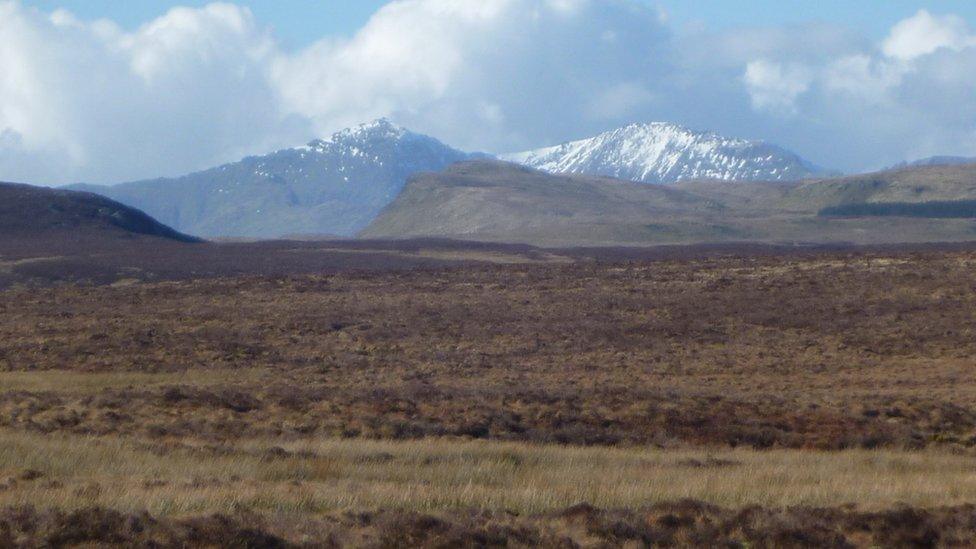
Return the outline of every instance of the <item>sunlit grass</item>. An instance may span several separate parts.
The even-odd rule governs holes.
[[[852,451],[832,453],[802,451],[700,450],[667,451],[652,449],[585,448],[439,439],[402,442],[328,439],[294,442],[255,440],[217,448],[193,447],[124,439],[2,432],[0,442],[0,505],[28,504],[72,509],[96,504],[123,510],[146,510],[157,515],[177,515],[250,509],[263,512],[312,513],[353,509],[393,508],[426,511],[468,508],[537,512],[550,511],[583,502],[606,508],[633,508],[657,502],[693,498],[733,508],[751,504],[775,507],[798,505],[831,506],[853,503],[864,509],[884,509],[900,503],[928,507],[976,501],[976,468],[971,457],[935,452]],[[45,474],[37,480],[16,480],[28,469]]]

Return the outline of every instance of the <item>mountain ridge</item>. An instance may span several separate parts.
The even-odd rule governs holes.
[[[499,155],[502,160],[519,163],[551,173],[607,176],[646,183],[672,183],[693,179],[715,179],[727,181],[794,181],[831,173],[810,163],[792,152],[769,143],[722,136],[714,132],[697,132],[667,121],[629,124],[591,137],[533,150]]]

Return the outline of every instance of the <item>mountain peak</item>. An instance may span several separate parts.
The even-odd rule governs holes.
[[[698,132],[677,124],[666,122],[635,123],[605,132],[591,138],[574,141],[551,147],[507,155],[501,158],[553,173],[570,173],[608,176],[648,183],[671,183],[691,179],[715,179],[731,181],[747,181],[764,180],[783,181],[796,180],[815,176],[821,171],[791,152],[765,142],[726,137],[713,132]]]
[[[382,117],[355,127],[344,130],[339,134],[381,136],[395,138],[399,138],[411,133],[404,128],[394,123],[387,118]]]
[[[659,139],[663,137],[669,137],[673,138],[678,136],[721,141],[727,143],[734,143],[745,144],[762,142],[723,136],[713,131],[699,131],[677,123],[661,121],[653,121],[649,122],[635,122],[614,130],[611,130],[600,135],[615,134],[628,134],[640,138],[649,139]]]
[[[319,149],[325,145],[352,141],[371,142],[379,140],[387,140],[396,141],[413,134],[408,130],[392,122],[384,117],[352,127],[343,129],[334,133],[328,138],[314,140],[308,144],[308,148]]]

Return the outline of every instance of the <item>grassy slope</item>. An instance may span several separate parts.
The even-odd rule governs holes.
[[[805,182],[789,193],[782,203],[784,207],[808,211],[817,211],[826,207],[859,202],[912,202],[971,200],[976,198],[976,163],[967,165],[908,168],[820,181]]]
[[[976,225],[970,219],[914,219],[894,218],[881,221],[874,218],[826,219],[816,215],[824,207],[854,202],[957,200],[976,197],[976,169],[972,166],[914,168],[852,177],[796,183],[736,183],[697,181],[666,187],[654,187],[598,178],[552,176],[498,163],[480,162],[458,165],[441,174],[425,174],[415,177],[396,201],[360,235],[365,237],[450,236],[484,240],[527,242],[542,245],[567,245],[646,244],[736,241],[884,243],[969,240],[976,237]]]
[[[719,204],[669,187],[628,183],[607,178],[572,176],[553,176],[513,165],[484,161],[458,164],[439,174],[423,174],[414,178],[397,200],[359,236],[363,237],[444,235],[501,240],[522,240],[521,235],[530,234],[547,243],[637,241],[645,239],[656,230],[647,224],[656,221],[667,222],[676,214],[701,220],[687,223],[686,231],[694,231],[694,225],[707,226],[709,217],[717,215],[722,208]]]

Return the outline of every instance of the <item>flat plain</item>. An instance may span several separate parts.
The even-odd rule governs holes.
[[[0,296],[0,545],[138,544],[179,545],[566,545],[882,546],[966,544],[976,533],[976,376],[976,252],[964,246],[923,248],[770,250],[759,254],[732,249],[674,253],[631,250],[414,251],[401,268],[339,269],[329,273],[175,276],[159,281],[121,279],[97,283],[13,284]]]

